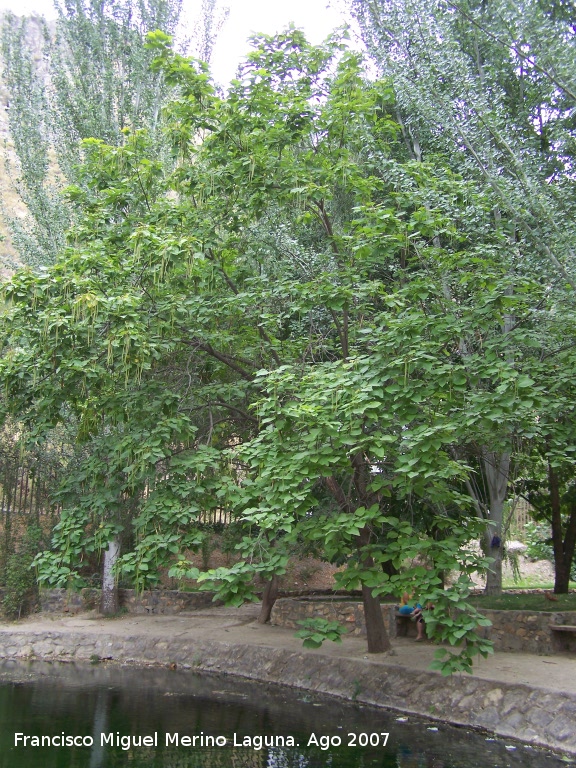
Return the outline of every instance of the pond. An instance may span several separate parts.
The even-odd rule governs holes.
[[[468,730],[285,688],[218,676],[197,675],[192,671],[126,667],[103,663],[95,666],[36,662],[4,662],[0,662],[0,768],[113,768],[117,766],[140,768],[395,768],[559,768],[566,765],[558,756]]]

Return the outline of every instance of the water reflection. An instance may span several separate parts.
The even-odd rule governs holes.
[[[98,691],[97,696],[94,713],[92,734],[93,744],[91,748],[89,768],[104,768],[106,761],[106,751],[101,739],[101,734],[109,732],[109,710],[110,692],[100,687]]]
[[[359,707],[286,689],[187,672],[105,666],[94,667],[40,663],[22,664],[5,662],[0,669],[0,743],[0,768],[112,768],[133,766],[139,768],[423,768],[560,768],[561,761],[552,755],[498,741],[487,741],[484,735],[415,718],[408,718],[366,707]],[[84,740],[86,745],[32,747],[31,737],[58,736],[63,733]],[[15,732],[29,736],[28,746],[15,746]],[[275,746],[260,746],[257,735]],[[390,733],[385,746],[380,734]],[[215,746],[205,746],[209,735]]]

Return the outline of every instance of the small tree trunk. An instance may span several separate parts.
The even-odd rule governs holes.
[[[487,533],[485,551],[495,561],[488,567],[485,594],[494,595],[501,594],[502,590],[503,530],[503,511],[507,493],[510,463],[510,453],[499,454],[483,449],[482,461],[489,497],[489,516],[490,526]]]
[[[384,621],[380,604],[380,598],[372,596],[372,589],[362,583],[362,595],[367,636],[368,653],[383,653],[391,650],[391,645]],[[366,527],[361,530],[357,539],[357,545],[360,550],[369,544],[370,540],[370,529]],[[374,559],[369,555],[362,556],[362,565],[367,568],[372,568],[374,565]]]
[[[558,594],[565,594],[569,592],[570,573],[576,545],[576,505],[571,508],[565,535],[563,535],[560,492],[558,476],[549,462],[548,467],[548,475],[550,498],[552,510],[552,534],[554,558],[555,579],[554,592]]]
[[[372,589],[362,584],[362,593],[368,649],[368,653],[383,653],[392,649],[382,614],[379,597],[372,597]],[[369,463],[362,454],[358,452],[351,461],[354,468],[354,484],[360,497],[365,500],[366,509],[377,502],[377,498],[367,490],[370,476],[370,467]],[[366,552],[370,543],[371,533],[369,526],[365,526],[355,538],[356,544],[363,567],[370,569],[374,567],[374,561],[371,555]],[[325,484],[344,512],[353,513],[350,502],[334,477],[330,476],[324,479]]]
[[[119,602],[118,589],[114,573],[114,566],[118,559],[120,550],[120,542],[118,538],[114,538],[109,544],[108,548],[104,554],[101,607],[101,613],[104,615],[112,615],[118,612],[119,606]]]
[[[270,620],[272,610],[278,595],[278,578],[275,574],[271,580],[267,583],[263,593],[261,609],[258,618],[258,623],[263,624],[268,623]]]

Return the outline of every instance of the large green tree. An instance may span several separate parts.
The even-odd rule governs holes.
[[[160,32],[151,39],[159,54],[155,64],[180,94],[167,111],[167,128],[175,151],[176,171],[167,174],[151,157],[143,134],[133,134],[120,149],[89,141],[82,183],[68,191],[82,214],[70,238],[71,246],[51,272],[40,275],[24,272],[8,285],[10,346],[1,371],[11,406],[39,430],[59,420],[71,409],[83,425],[79,433],[99,436],[102,460],[84,468],[95,495],[68,507],[57,535],[57,552],[43,558],[44,571],[71,575],[88,506],[98,535],[109,538],[122,523],[115,510],[146,482],[155,488],[140,504],[136,548],[124,558],[124,567],[140,577],[175,555],[182,571],[185,546],[193,545],[195,517],[218,481],[221,502],[233,504],[246,525],[245,559],[228,571],[209,575],[208,580],[230,585],[227,594],[237,601],[254,592],[248,583],[256,571],[272,582],[285,564],[284,546],[292,540],[325,538],[327,554],[347,563],[345,581],[362,585],[370,651],[383,651],[389,646],[378,602],[387,563],[397,568],[418,550],[434,551],[425,516],[436,533],[455,525],[464,533],[436,546],[430,573],[420,565],[393,588],[401,590],[407,579],[419,579],[423,595],[438,600],[436,625],[453,643],[468,635],[467,656],[484,645],[472,634],[478,618],[469,614],[463,627],[446,618],[446,602],[459,606],[465,581],[448,598],[439,589],[438,571],[470,564],[458,545],[473,533],[459,511],[466,466],[450,449],[464,427],[440,393],[453,375],[447,367],[417,367],[425,351],[403,352],[433,329],[427,311],[412,313],[409,307],[437,294],[437,260],[454,260],[454,247],[439,249],[432,243],[440,231],[456,237],[455,221],[465,215],[453,189],[462,187],[455,176],[407,159],[392,114],[394,99],[388,83],[364,84],[358,57],[347,53],[338,39],[314,49],[294,30],[275,38],[262,38],[225,99],[216,94],[204,66],[172,54]],[[442,362],[459,347],[455,330],[428,343]],[[388,499],[407,512],[418,510],[415,525],[400,521]],[[283,448],[282,408],[296,408]],[[141,403],[160,385],[163,402],[148,410]],[[391,346],[372,348],[381,335]],[[322,380],[330,383],[328,402],[322,391]],[[485,201],[477,200],[477,215],[482,217]],[[460,376],[453,389],[461,391],[466,380]],[[382,330],[393,325],[396,342]]]
[[[238,601],[253,594],[250,578],[257,572],[271,581],[285,566],[285,547],[298,540],[322,542],[327,556],[346,564],[341,583],[362,586],[370,651],[388,648],[377,595],[416,582],[424,598],[437,602],[428,627],[453,643],[468,638],[462,663],[469,666],[473,652],[487,650],[474,632],[479,617],[465,608],[466,577],[451,590],[442,590],[439,572],[456,567],[465,575],[475,563],[461,545],[476,533],[468,508],[480,495],[464,492],[478,474],[474,464],[489,441],[495,454],[510,452],[510,439],[535,432],[546,393],[528,374],[533,361],[534,307],[548,310],[546,285],[513,269],[518,250],[506,232],[492,226],[494,198],[442,164],[432,165],[407,156],[389,82],[364,83],[360,61],[335,39],[315,49],[295,30],[274,38],[263,37],[225,98],[214,91],[205,66],[173,54],[161,32],[150,39],[158,54],[154,65],[178,91],[166,114],[176,170],[152,158],[149,141],[138,131],[117,148],[90,140],[81,183],[68,191],[81,215],[66,251],[53,269],[40,274],[23,271],[8,284],[7,352],[1,364],[9,406],[40,432],[73,412],[80,423],[79,437],[92,435],[102,448],[85,468],[85,494],[76,505],[69,499],[54,551],[42,563],[70,577],[80,554],[81,533],[91,522],[94,542],[111,539],[126,520],[121,510],[146,486],[154,489],[137,502],[136,543],[123,566],[142,580],[157,565],[175,561],[180,572],[188,573],[184,550],[194,543],[197,514],[206,504],[233,504],[247,533],[240,547],[245,558],[231,569],[205,575],[204,581],[223,584],[220,594]],[[392,577],[420,552],[430,559]],[[463,608],[455,620],[446,606]]]

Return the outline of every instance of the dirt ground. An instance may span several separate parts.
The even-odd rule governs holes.
[[[527,579],[529,578],[543,582],[554,582],[554,569],[552,563],[547,560],[532,561],[520,555],[519,560],[520,572],[522,577]],[[513,575],[511,566],[508,562],[504,562],[504,577],[512,579]]]

